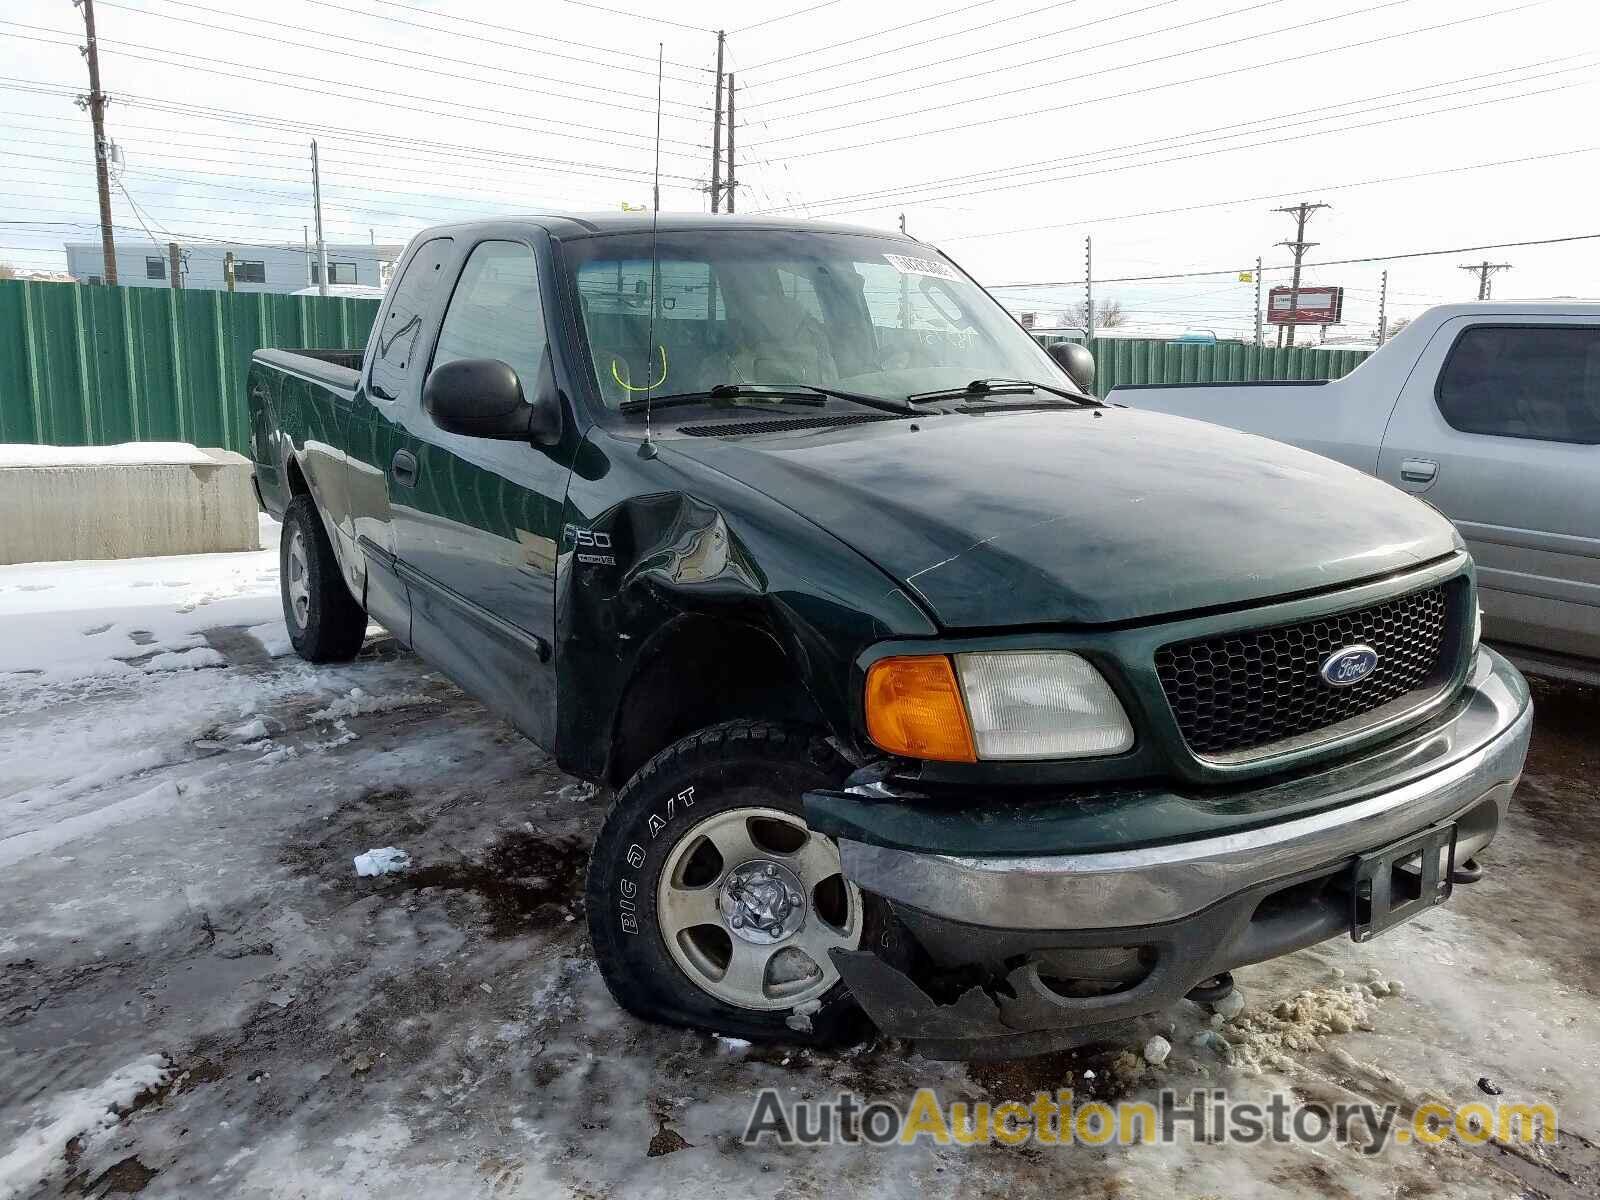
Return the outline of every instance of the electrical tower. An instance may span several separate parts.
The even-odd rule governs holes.
[[[80,0],[86,32],[86,44],[83,50],[88,66],[90,89],[88,96],[79,98],[79,105],[90,111],[95,147],[95,162],[103,259],[102,278],[107,285],[117,286],[118,278],[113,231],[108,164],[109,147],[104,128],[104,111],[108,101],[101,87],[93,0]]]
[[[1295,216],[1297,228],[1295,240],[1276,243],[1290,249],[1294,256],[1294,263],[1291,284],[1291,313],[1298,310],[1299,291],[1301,280],[1301,264],[1305,251],[1319,244],[1305,241],[1305,227],[1311,215],[1317,210],[1331,208],[1330,204],[1321,202],[1313,203],[1302,202],[1298,205],[1272,210]],[[1292,323],[1287,326],[1286,342],[1289,347],[1294,346],[1296,327]]]
[[[1512,264],[1504,263],[1491,263],[1486,260],[1478,264],[1460,264],[1458,268],[1478,275],[1478,290],[1477,299],[1481,301],[1490,299],[1490,280],[1493,275],[1512,268]]]

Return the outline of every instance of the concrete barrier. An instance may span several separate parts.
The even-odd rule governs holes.
[[[108,447],[60,447],[0,444],[0,564],[89,559],[110,559],[259,549],[257,506],[248,459],[234,452],[175,443],[131,443]]]

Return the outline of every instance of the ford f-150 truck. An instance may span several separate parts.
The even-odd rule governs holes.
[[[1486,635],[1532,669],[1600,683],[1600,303],[1568,301],[1491,301],[1438,306],[1423,313],[1349,375],[1334,381],[1116,387],[1109,398],[1132,407],[1194,417],[1285,441],[1348,463],[1425,499],[1455,522],[1476,562]]]
[[[1514,667],[1480,645],[1473,563],[1451,523],[1388,485],[1318,455],[1211,425],[1100,404],[1082,389],[1081,349],[1052,358],[956,264],[920,241],[858,229],[746,218],[607,215],[510,219],[432,228],[409,245],[364,351],[258,351],[247,380],[255,469],[263,505],[281,519],[284,608],[297,651],[316,663],[356,654],[370,616],[583,778],[616,790],[591,852],[585,903],[595,956],[615,999],[638,1016],[753,1038],[844,1039],[868,1016],[885,1033],[952,1057],[1028,1053],[1084,1039],[1179,1000],[1223,995],[1233,970],[1343,933],[1361,941],[1449,896],[1496,834],[1522,770],[1532,717],[1528,690]]]

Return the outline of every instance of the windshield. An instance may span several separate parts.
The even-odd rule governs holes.
[[[721,385],[809,385],[896,400],[985,378],[1066,382],[1049,356],[982,291],[930,248],[862,235],[732,229],[661,233],[658,246],[659,296],[651,345],[651,242],[649,233],[604,236],[565,243],[598,387],[610,409],[651,389],[655,397],[699,392]]]

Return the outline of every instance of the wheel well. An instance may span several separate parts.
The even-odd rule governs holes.
[[[291,497],[310,494],[310,489],[298,460],[291,455],[287,460],[285,476]]]
[[[605,778],[611,786],[620,786],[656,753],[692,731],[737,718],[790,721],[824,727],[825,721],[794,666],[770,631],[755,626],[705,617],[684,618],[654,645],[624,694],[615,719]]]

